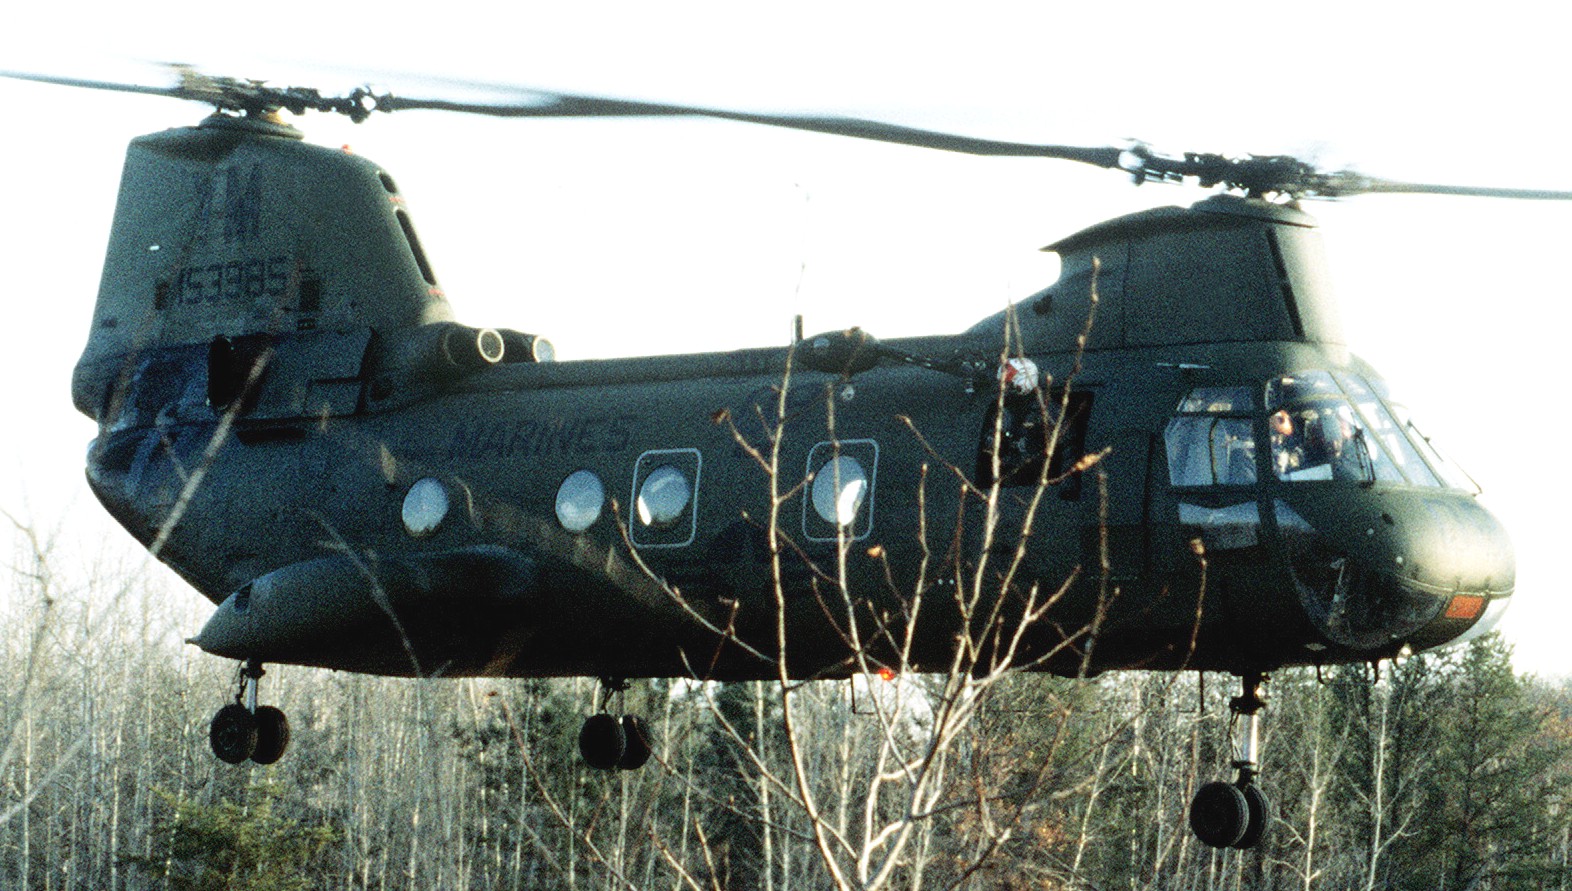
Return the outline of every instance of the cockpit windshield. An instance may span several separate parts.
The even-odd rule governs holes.
[[[1405,481],[1418,486],[1439,486],[1443,483],[1420,455],[1414,444],[1404,433],[1403,427],[1361,377],[1339,373],[1336,377],[1351,398],[1374,437],[1384,449],[1385,455],[1390,458]]]
[[[1256,456],[1262,455],[1272,477],[1290,483],[1332,480],[1477,490],[1468,476],[1441,455],[1412,425],[1402,408],[1391,403],[1379,387],[1357,374],[1316,370],[1286,375],[1267,381],[1259,411],[1248,387],[1203,387],[1190,391],[1180,402],[1165,432],[1171,484],[1186,487],[1251,485],[1257,481]],[[1264,430],[1256,426],[1265,414]]]
[[[1273,469],[1278,479],[1292,482],[1335,480],[1402,482],[1404,477],[1382,450],[1372,449],[1364,423],[1332,376],[1321,370],[1272,379],[1266,387],[1266,406]]]

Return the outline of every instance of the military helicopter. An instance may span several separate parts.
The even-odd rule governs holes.
[[[236,696],[211,723],[213,752],[228,763],[278,761],[291,735],[283,712],[257,702],[266,662],[395,676],[588,676],[614,691],[634,677],[841,679],[876,663],[918,672],[948,667],[968,616],[934,607],[899,642],[887,635],[852,644],[847,623],[899,613],[913,593],[955,586],[963,568],[930,573],[927,558],[960,541],[975,552],[988,510],[1017,532],[1019,578],[997,591],[998,614],[1022,619],[1024,589],[1065,586],[1021,641],[1019,664],[1074,677],[1116,669],[1225,671],[1242,679],[1236,780],[1205,785],[1192,803],[1191,828],[1213,847],[1254,847],[1268,823],[1255,743],[1266,675],[1284,667],[1374,661],[1459,640],[1493,626],[1515,588],[1512,545],[1468,478],[1422,436],[1373,368],[1347,351],[1312,220],[1298,202],[1376,192],[1567,200],[1569,193],[1417,184],[1321,170],[1288,156],[1163,155],[1143,145],[1084,147],[1001,142],[859,119],[744,112],[525,90],[494,104],[357,92],[338,97],[180,70],[178,84],[160,87],[21,74],[11,77],[201,101],[216,107],[199,125],[142,136],[130,144],[91,331],[71,382],[75,406],[100,426],[86,459],[90,486],[113,518],[218,607],[193,643],[240,664]],[[964,153],[1069,160],[1125,173],[1139,183],[1193,181],[1219,192],[1192,205],[1143,211],[1096,224],[1049,246],[1063,261],[1055,283],[958,334],[880,341],[857,329],[801,337],[781,349],[557,363],[544,336],[457,323],[393,176],[366,158],[307,143],[280,111],[341,113],[358,122],[385,111],[436,110],[507,117],[702,116]],[[579,741],[584,760],[601,769],[638,769],[652,753],[644,720],[602,712],[586,719]],[[822,565],[836,565],[848,599],[841,615],[825,606]],[[777,495],[763,481],[750,442],[773,441]],[[964,485],[931,485],[929,467],[953,470]],[[915,520],[956,516],[953,529]]]

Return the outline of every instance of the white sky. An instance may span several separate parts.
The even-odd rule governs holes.
[[[1102,145],[1137,136],[1166,151],[1292,152],[1394,178],[1571,189],[1564,41],[1572,13],[1550,3],[1509,0],[1452,14],[1436,3],[1181,4],[1141,1],[1049,12],[1045,4],[789,3],[767,12],[737,3],[519,4],[504,14],[472,1],[425,5],[415,13],[319,3],[58,5],[11,23],[0,38],[0,67],[93,77],[148,76],[133,60],[190,61],[211,72],[344,90],[368,79],[416,96],[449,91],[414,73],[722,106],[838,112],[994,137]],[[1118,212],[1200,198],[1195,190],[1128,185],[1121,175],[1062,162],[974,158],[719,122],[675,120],[507,121],[417,112],[352,125],[316,117],[299,122],[314,141],[351,144],[397,177],[442,283],[462,320],[547,334],[565,358],[729,348],[785,342],[795,312],[812,331],[858,323],[880,337],[956,330],[1047,283],[1054,270],[1035,248]],[[1518,595],[1504,625],[1525,669],[1571,673],[1566,563],[1572,427],[1561,404],[1572,206],[1428,197],[1372,197],[1309,207],[1323,222],[1351,342],[1415,409],[1417,420],[1478,479],[1518,543]],[[69,373],[87,332],[125,141],[138,134],[198,121],[204,109],[171,100],[0,82],[0,248],[12,322],[0,327],[0,398],[10,422],[0,442],[0,506],[94,536],[108,524],[81,483],[81,459],[93,427],[70,408]]]

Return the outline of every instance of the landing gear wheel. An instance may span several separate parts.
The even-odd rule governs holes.
[[[1260,845],[1271,818],[1270,803],[1255,782],[1260,773],[1259,750],[1259,718],[1266,705],[1263,688],[1267,681],[1265,673],[1240,674],[1242,694],[1228,702],[1236,723],[1241,718],[1246,719],[1242,729],[1231,725],[1231,732],[1236,734],[1236,756],[1231,765],[1237,770],[1235,783],[1211,782],[1200,788],[1192,801],[1189,818],[1192,830],[1201,841],[1214,848],[1252,849]]]
[[[257,706],[258,685],[265,673],[259,660],[247,659],[237,671],[237,687],[234,702],[223,707],[214,717],[210,727],[210,745],[215,755],[221,760],[230,764],[238,764],[249,759],[258,764],[266,765],[276,763],[286,751],[291,735],[288,720],[280,709],[270,706]]]
[[[624,770],[635,770],[643,766],[648,760],[652,753],[651,739],[648,724],[642,717],[634,715],[625,715],[621,720],[621,728],[625,743],[625,749],[617,764],[618,768]]]
[[[290,728],[286,715],[278,708],[271,706],[259,706],[254,714],[256,729],[256,741],[255,748],[250,757],[253,762],[263,765],[269,765],[278,761],[286,751],[290,740]]]
[[[617,718],[609,714],[600,713],[586,719],[579,735],[579,748],[586,765],[599,770],[616,770],[626,753],[627,743],[622,724]]]
[[[1202,786],[1192,800],[1189,818],[1191,829],[1203,843],[1215,848],[1239,847],[1250,826],[1250,807],[1245,793],[1235,786],[1226,782],[1214,781]]]
[[[230,764],[238,764],[250,758],[256,750],[258,741],[258,730],[256,717],[243,706],[237,703],[232,703],[220,709],[213,719],[210,728],[210,744],[213,752],[221,760]]]
[[[1233,848],[1244,850],[1256,847],[1262,839],[1267,825],[1270,821],[1270,807],[1267,798],[1258,786],[1253,783],[1246,783],[1237,787],[1245,799],[1248,809],[1248,821],[1242,837],[1232,844]]]

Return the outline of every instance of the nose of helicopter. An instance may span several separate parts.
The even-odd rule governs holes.
[[[1329,490],[1292,492],[1292,502],[1278,501],[1277,518],[1285,554],[1300,600],[1312,624],[1334,645],[1374,654],[1408,645],[1418,651],[1451,642],[1469,632],[1481,633],[1497,621],[1515,586],[1515,557],[1503,525],[1471,496],[1454,490]]]

